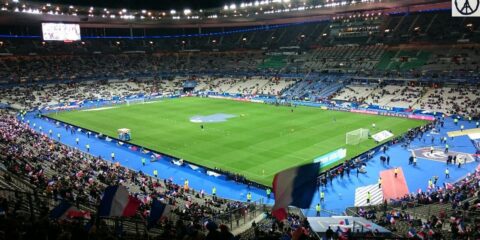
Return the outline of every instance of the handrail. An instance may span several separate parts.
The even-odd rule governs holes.
[[[248,220],[255,218],[259,213],[264,211],[264,206],[263,201],[264,200],[260,199],[245,206],[236,208],[223,213],[213,214],[211,215],[212,220],[220,220],[229,219],[231,220],[223,223],[229,224],[231,229],[235,226],[240,226],[240,225],[238,220],[243,219],[244,223]],[[35,200],[40,200],[45,202],[49,206],[55,206],[61,201],[69,201],[64,199],[60,199],[57,201],[49,197],[38,194],[34,192],[26,192],[13,189],[4,188],[0,187],[0,192],[8,192],[13,194],[11,195],[15,198],[19,195],[27,196],[27,198],[35,197]],[[78,206],[84,210],[92,211],[92,209],[98,209],[98,205],[87,202],[79,202]],[[121,218],[124,221],[135,223],[140,223],[145,224],[145,221],[141,215],[137,214],[136,217],[128,218]],[[180,216],[178,216],[172,211],[169,217],[172,221],[172,219],[180,219]],[[119,220],[120,218],[112,217],[101,217],[100,220]],[[31,211],[35,211],[35,207],[31,204],[29,207]],[[235,221],[237,221],[237,225],[232,224]],[[141,216],[141,219],[137,218]],[[252,208],[250,207],[255,206]]]

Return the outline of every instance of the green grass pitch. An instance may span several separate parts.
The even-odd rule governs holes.
[[[356,146],[349,146],[345,144],[347,132],[362,128],[369,128],[372,134],[382,130],[391,130],[396,136],[412,128],[425,124],[425,121],[401,118],[359,114],[346,112],[324,110],[310,107],[289,107],[215,99],[190,97],[186,98],[165,100],[146,104],[123,105],[92,111],[74,111],[51,114],[50,117],[117,138],[117,128],[131,128],[133,143],[201,165],[213,168],[215,167],[242,174],[249,179],[269,186],[275,173],[290,167],[311,162],[317,157],[343,147],[347,147],[347,158],[351,158],[376,146],[375,142],[370,139]],[[205,128],[201,131],[200,124],[190,122],[190,117],[197,115],[209,115],[218,113],[232,114],[238,116],[219,123],[203,123]],[[371,129],[372,123],[376,124],[376,129]]]

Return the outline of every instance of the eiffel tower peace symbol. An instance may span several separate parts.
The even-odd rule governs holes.
[[[455,6],[458,12],[463,15],[470,15],[474,13],[478,10],[480,4],[480,0],[454,0]]]

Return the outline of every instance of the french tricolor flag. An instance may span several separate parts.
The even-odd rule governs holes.
[[[124,216],[126,217],[135,215],[138,208],[141,202],[136,197],[130,196],[125,186],[110,186],[106,188],[100,204],[98,215],[101,216]]]
[[[149,216],[147,220],[147,227],[150,228],[156,225],[160,219],[167,217],[170,214],[171,210],[171,206],[158,201],[155,197],[152,202],[152,205]]]
[[[65,201],[62,201],[59,205],[54,208],[50,213],[50,219],[59,220],[78,218],[90,219],[91,217],[90,212],[86,211],[82,211],[73,206],[69,203]]]
[[[460,222],[458,225],[458,232],[460,233],[464,233],[465,232],[465,228],[463,222]]]
[[[287,218],[287,213],[286,208],[289,206],[295,206],[299,208],[305,209],[309,208],[316,190],[316,182],[320,167],[320,163],[318,162],[288,169],[278,173],[275,175],[272,186],[275,198],[275,204],[272,210],[272,215],[276,217],[280,221]]]
[[[411,228],[410,228],[408,232],[408,237],[412,238],[416,236],[417,235],[415,229]]]
[[[61,220],[62,220],[66,219],[71,211],[77,211],[78,209],[70,204],[70,203],[63,201],[50,212],[50,219]]]

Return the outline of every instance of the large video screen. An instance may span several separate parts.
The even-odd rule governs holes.
[[[77,24],[50,23],[49,23],[42,23],[43,40],[48,41],[76,41],[81,40],[80,30],[80,26]]]

